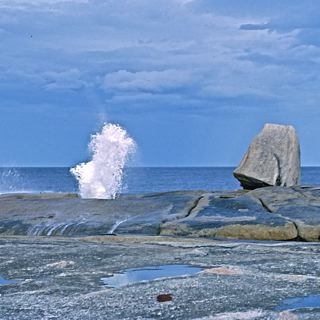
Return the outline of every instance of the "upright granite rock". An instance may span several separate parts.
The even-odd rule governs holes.
[[[234,171],[234,175],[240,182],[242,187],[249,190],[261,187],[270,186],[293,186],[299,184],[300,180],[300,150],[299,141],[294,127],[287,125],[269,124],[265,124],[264,128],[252,142],[239,165]]]

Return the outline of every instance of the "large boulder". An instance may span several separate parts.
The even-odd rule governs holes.
[[[264,128],[252,142],[242,160],[234,172],[234,176],[240,181],[241,185],[244,189],[253,189],[268,186],[294,186],[300,183],[300,150],[299,141],[294,127],[287,125],[269,124],[265,124]]]

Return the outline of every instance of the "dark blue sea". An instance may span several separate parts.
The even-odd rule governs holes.
[[[142,168],[126,168],[124,175],[122,193],[142,193],[157,192],[177,190],[229,190],[240,188],[238,181],[234,178],[232,173],[235,168],[229,167],[189,167],[162,168],[148,167]],[[60,168],[49,168],[24,167],[20,168],[0,168],[0,193],[15,192],[78,192],[78,185],[76,180],[70,173],[68,168],[58,167]],[[302,167],[302,184],[320,184],[320,167]]]

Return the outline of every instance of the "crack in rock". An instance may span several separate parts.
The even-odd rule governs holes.
[[[209,199],[212,194],[211,193],[207,193],[205,194],[204,194],[197,199],[196,199],[194,203],[188,211],[187,214],[184,218],[192,216],[199,212],[200,210],[209,205]]]

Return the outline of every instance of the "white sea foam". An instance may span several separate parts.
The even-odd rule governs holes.
[[[5,193],[13,193],[21,190],[19,188],[21,185],[21,178],[19,173],[17,169],[13,168],[2,168],[0,174],[0,194]]]
[[[112,124],[105,124],[100,132],[92,135],[89,147],[92,153],[92,160],[86,163],[82,163],[71,169],[71,173],[78,179],[80,195],[83,198],[114,199],[121,188],[123,175],[123,169],[130,155],[132,155],[135,149],[135,141],[129,136],[125,130],[118,125]]]

